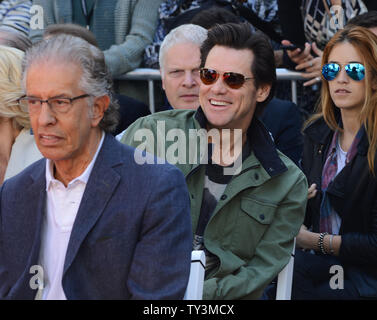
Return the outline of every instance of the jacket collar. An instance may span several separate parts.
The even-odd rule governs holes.
[[[287,168],[279,156],[277,150],[273,141],[271,135],[267,130],[263,124],[258,118],[254,116],[250,125],[248,129],[247,135],[251,146],[252,151],[254,152],[255,156],[263,167],[271,177],[278,175],[288,170]],[[204,113],[201,107],[199,107],[194,115],[195,120],[198,122],[201,128],[206,128],[208,122]]]
[[[306,128],[304,129],[304,133],[308,136],[315,142],[324,145],[330,144],[334,131],[328,126],[323,117],[321,117],[315,121]],[[364,125],[363,126],[363,134],[359,143],[357,147],[358,151],[358,154],[365,156],[368,152],[369,144]],[[340,113],[336,114],[337,121],[341,121]]]

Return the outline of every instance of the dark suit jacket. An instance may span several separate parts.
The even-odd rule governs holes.
[[[261,119],[273,136],[276,147],[298,165],[299,165],[302,156],[303,144],[303,137],[301,131],[303,120],[297,105],[289,101],[273,98],[266,107],[263,112]]]
[[[107,134],[88,181],[72,230],[64,265],[62,284],[67,299],[179,299],[183,297],[189,276],[192,241],[189,197],[184,177],[178,169],[170,165],[137,164],[134,157],[142,157],[141,153],[130,147],[120,144],[112,136]],[[41,228],[46,209],[46,197],[45,158],[32,165],[16,176],[6,181],[0,189],[0,299],[34,299],[37,291],[31,289],[29,283],[34,274],[30,273],[31,266],[37,265],[41,242]]]
[[[142,102],[132,98],[124,95],[116,94],[115,97],[117,99],[119,106],[119,113],[120,117],[119,122],[116,128],[113,133],[114,136],[118,135],[126,129],[131,124],[139,118],[146,116],[151,114],[148,106]]]

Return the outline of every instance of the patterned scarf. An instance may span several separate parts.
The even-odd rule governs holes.
[[[338,141],[339,133],[340,132],[336,131],[333,136],[332,141],[330,145],[329,151],[324,165],[322,173],[322,182],[321,189],[323,193],[323,197],[320,209],[320,224],[319,228],[320,232],[327,232],[332,235],[332,220],[336,214],[335,210],[331,207],[330,199],[327,191],[329,184],[333,181],[336,176],[338,167],[337,162],[337,155],[336,148]],[[362,137],[364,130],[363,125],[359,130],[355,137],[349,150],[346,156],[346,165],[353,159],[357,152],[357,147]]]

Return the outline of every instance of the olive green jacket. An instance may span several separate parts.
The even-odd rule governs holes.
[[[260,298],[266,286],[273,280],[289,261],[294,239],[303,223],[308,189],[306,178],[299,168],[287,157],[275,149],[270,135],[258,119],[253,119],[248,131],[248,138],[251,142],[252,152],[242,163],[242,171],[231,178],[209,221],[204,234],[204,243],[206,248],[220,259],[220,267],[205,278],[203,299],[256,299]],[[171,154],[174,148],[185,144],[181,137],[174,140],[171,133],[178,135],[178,131],[184,132],[187,137],[190,130],[205,128],[206,120],[203,112],[200,107],[197,112],[190,110],[175,110],[158,113],[139,119],[127,129],[121,141],[134,147],[145,148],[144,144],[140,141],[146,138],[150,140],[146,145],[146,150],[164,158],[163,151]],[[198,223],[204,186],[205,166],[195,163],[176,163],[185,175],[191,198],[192,229],[194,234]],[[181,130],[170,131],[177,128]]]

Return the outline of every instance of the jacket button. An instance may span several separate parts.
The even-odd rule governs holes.
[[[259,178],[259,176],[256,172],[254,175],[255,180],[258,180]]]
[[[227,199],[227,195],[223,194],[220,199],[223,200]]]
[[[191,193],[191,198],[194,199],[194,195],[192,194]]]
[[[259,216],[261,220],[264,220],[265,218],[264,214],[262,214]]]

